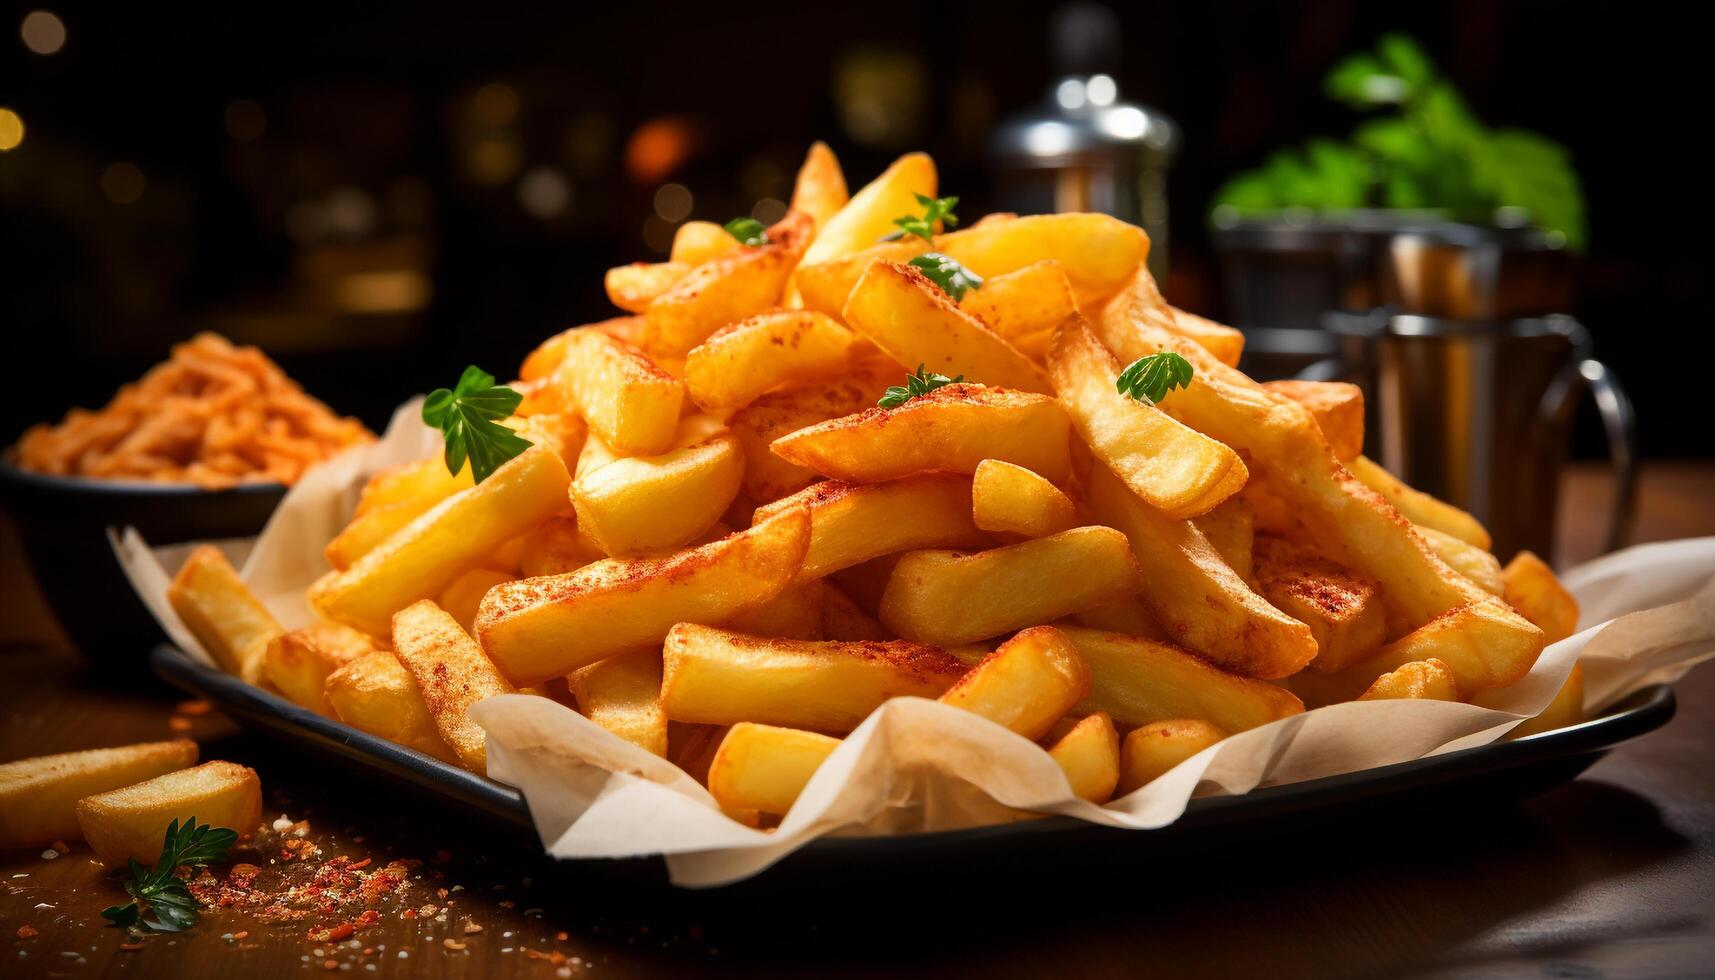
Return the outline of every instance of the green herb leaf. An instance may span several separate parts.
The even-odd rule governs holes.
[[[937,252],[928,252],[910,259],[909,264],[920,270],[956,302],[962,299],[967,290],[981,288],[984,280],[951,257]]]
[[[493,376],[473,365],[466,368],[454,390],[436,389],[427,396],[422,413],[424,423],[442,430],[445,443],[445,461],[449,472],[456,475],[469,459],[475,482],[480,483],[496,469],[531,446],[531,442],[496,421],[510,416],[522,400],[523,394],[507,386],[497,386]]]
[[[951,384],[961,383],[965,380],[962,374],[952,378],[936,373],[926,373],[924,364],[920,363],[916,371],[909,375],[905,386],[890,386],[878,402],[878,406],[884,408],[898,407],[913,398],[925,395],[938,388]]]
[[[724,224],[724,230],[742,244],[751,247],[769,244],[770,240],[767,235],[766,228],[759,220],[751,217],[738,217]]]
[[[1121,372],[1116,381],[1116,388],[1119,392],[1148,405],[1156,404],[1175,388],[1189,387],[1194,373],[1191,363],[1177,352],[1164,351],[1140,358],[1129,365]]]
[[[938,224],[941,230],[951,229],[958,225],[959,219],[952,209],[958,205],[959,197],[934,198],[914,193],[917,202],[925,208],[922,216],[908,215],[900,216],[892,222],[901,229],[883,237],[883,241],[898,241],[908,234],[917,236],[932,243]]]
[[[153,870],[147,870],[134,860],[129,862],[131,877],[123,886],[134,901],[126,905],[106,908],[100,914],[117,926],[131,928],[140,925],[158,931],[180,931],[194,925],[199,913],[198,905],[185,882],[174,873],[179,866],[197,867],[224,860],[238,836],[233,830],[199,825],[192,816],[183,826],[174,818],[165,833],[161,855]],[[142,912],[145,906],[155,917],[143,920]]]

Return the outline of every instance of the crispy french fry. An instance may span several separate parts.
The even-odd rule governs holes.
[[[828,228],[831,219],[849,202],[847,185],[836,155],[823,141],[816,141],[811,146],[796,178],[790,208],[807,214],[814,219],[818,230]]]
[[[774,814],[786,814],[822,762],[841,744],[838,739],[811,732],[747,722],[735,725],[726,733],[709,767],[708,789],[724,810],[751,810]]]
[[[1498,596],[1504,594],[1505,583],[1501,566],[1496,557],[1480,547],[1468,543],[1454,536],[1427,526],[1417,526],[1416,530],[1442,561],[1485,591]]]
[[[759,523],[795,508],[808,507],[812,527],[808,551],[796,579],[802,583],[895,552],[931,547],[980,547],[990,540],[972,524],[971,480],[952,474],[931,474],[878,484],[854,484],[826,480],[789,497],[757,509],[754,520]]]
[[[1255,578],[1257,591],[1276,608],[1309,626],[1319,651],[1308,667],[1320,673],[1337,672],[1377,652],[1386,640],[1387,616],[1377,582],[1330,561],[1309,547],[1266,536],[1255,540]]]
[[[670,262],[684,264],[693,267],[736,251],[740,246],[738,240],[720,225],[710,221],[687,221],[676,229],[669,256]]]
[[[1071,620],[1081,626],[1142,637],[1167,643],[1167,635],[1140,600],[1135,596],[1128,595],[1101,604],[1073,615]]]
[[[1205,749],[1221,741],[1226,735],[1218,728],[1205,721],[1192,719],[1154,721],[1127,734],[1122,744],[1118,794],[1123,796],[1149,783]]]
[[[1068,615],[1137,590],[1137,566],[1123,534],[1109,527],[1081,527],[1021,543],[970,554],[951,551],[915,551],[907,553],[895,567],[880,606],[880,620],[901,637],[949,647],[984,639]]]
[[[0,763],[0,851],[45,844],[80,835],[75,806],[80,799],[126,786],[194,765],[199,751],[195,742],[182,739],[57,754]]]
[[[1107,215],[1090,213],[1021,216],[1010,220],[977,226],[937,236],[934,249],[950,256],[984,277],[998,277],[1049,259],[1058,263],[1069,281],[1081,307],[1092,308],[1128,284],[1134,270],[1146,260],[1150,242],[1141,229]]]
[[[849,732],[887,699],[898,696],[939,697],[966,673],[965,664],[939,648],[905,641],[876,642],[798,641],[760,638],[714,628],[681,623],[670,632],[665,643],[662,700],[668,718],[678,721],[725,725],[749,721],[829,732]]]
[[[1584,705],[1584,676],[1580,665],[1575,663],[1563,686],[1546,708],[1536,716],[1521,723],[1509,733],[1509,737],[1518,738],[1558,729],[1581,723],[1585,720]]]
[[[320,621],[310,626],[286,632],[271,639],[265,647],[263,669],[268,680],[282,693],[296,703],[325,716],[333,717],[333,711],[325,696],[326,679],[330,674],[349,663],[377,650],[373,639],[366,634],[339,623]]]
[[[1221,557],[1240,577],[1248,582],[1252,579],[1255,563],[1253,551],[1255,536],[1254,510],[1245,498],[1235,495],[1211,511],[1195,519],[1194,523]]]
[[[1366,486],[1386,499],[1398,512],[1417,525],[1436,529],[1486,551],[1492,546],[1491,536],[1471,514],[1410,487],[1372,460],[1360,455],[1347,464],[1351,474]]]
[[[446,610],[467,632],[471,629],[482,598],[490,588],[519,577],[510,573],[484,567],[469,570],[458,577],[442,591],[437,601],[438,606]]]
[[[1035,471],[1015,463],[988,457],[977,464],[972,482],[973,523],[981,530],[1019,534],[1028,537],[1042,537],[1072,528],[1078,524],[1077,508],[1072,500],[1049,480]]]
[[[773,388],[839,375],[846,369],[854,335],[830,317],[812,310],[780,310],[765,312],[720,329],[686,355],[685,382],[692,399],[707,412],[725,415],[746,405]]]
[[[571,672],[567,677],[567,684],[581,712],[602,728],[657,755],[666,757],[668,748],[668,722],[662,706],[662,657],[659,651],[648,649],[613,657]]]
[[[688,622],[722,622],[762,605],[789,585],[802,564],[811,538],[811,517],[805,508],[795,507],[722,540],[660,558],[600,561],[567,575],[525,580],[500,586],[487,593],[477,618],[477,634],[485,651],[515,684],[535,683],[606,658],[664,640],[673,625]]]
[[[857,483],[883,482],[923,472],[973,473],[984,459],[997,459],[1026,467],[1055,482],[1070,475],[1069,422],[1057,401],[1042,395],[972,384],[948,384],[893,408],[871,408],[861,413],[806,427],[775,440],[770,449],[777,455],[833,479]]]
[[[76,815],[82,834],[97,856],[110,866],[123,867],[129,860],[151,865],[160,855],[164,833],[175,819],[184,824],[194,817],[199,824],[232,829],[241,835],[253,834],[261,821],[261,785],[255,770],[229,762],[214,761],[151,778],[135,784],[85,797],[76,803]]]
[[[897,263],[905,263],[929,250],[930,244],[915,236],[908,236],[900,240],[883,242],[828,260],[802,263],[795,273],[793,283],[805,308],[837,318],[842,316],[846,303],[858,281],[873,262],[879,259]]]
[[[325,617],[382,637],[389,633],[393,614],[416,601],[437,595],[462,573],[481,564],[486,557],[510,539],[553,516],[565,506],[570,477],[559,455],[547,447],[533,446],[498,468],[481,484],[443,500],[345,570],[315,583],[309,601]]]
[[[878,260],[870,265],[851,292],[840,319],[901,365],[926,365],[929,370],[950,376],[961,375],[973,382],[1040,393],[1053,392],[1048,379],[1025,355],[954,305],[949,297],[920,271],[910,266]]]
[[[1067,318],[1076,314],[1077,307],[1070,282],[1058,261],[1044,260],[986,279],[981,288],[967,292],[958,304],[960,309],[979,321],[992,332],[1016,344],[1023,338],[1035,336],[1054,329]]]
[[[1374,656],[1353,667],[1360,676],[1373,670],[1376,676],[1413,661],[1439,659],[1450,668],[1456,679],[1461,701],[1479,690],[1510,685],[1521,676],[1513,662],[1495,657],[1495,651],[1512,642],[1522,618],[1498,601],[1480,601],[1455,609],[1429,622],[1385,647]]]
[[[570,491],[579,529],[609,555],[619,557],[680,547],[695,539],[717,521],[739,491],[744,465],[738,440],[708,416],[685,418],[674,446],[662,454],[619,459],[586,471],[580,460],[579,474]]]
[[[755,637],[794,640],[824,640],[821,630],[824,601],[824,590],[820,581],[808,581],[790,586],[757,608],[736,616],[723,625],[731,631]]]
[[[1363,453],[1365,405],[1362,389],[1354,384],[1343,382],[1327,382],[1286,379],[1264,382],[1264,388],[1299,403],[1310,411],[1337,458],[1348,463]]]
[[[1188,518],[1207,513],[1243,487],[1248,475],[1245,465],[1231,448],[1191,429],[1152,405],[1147,405],[1117,391],[1115,385],[1121,367],[1093,336],[1083,318],[1075,315],[1060,325],[1048,358],[1049,371],[1059,399],[1094,456],[1117,475],[1142,501],[1171,518]]]
[[[651,263],[638,262],[612,268],[606,273],[604,285],[610,301],[619,308],[633,314],[642,314],[658,298],[688,276],[697,266],[682,262]]]
[[[776,439],[810,425],[853,413],[875,404],[888,382],[867,367],[837,381],[808,383],[763,395],[730,417],[727,424],[743,450],[745,462],[743,493],[755,501],[772,501],[796,492],[818,479],[816,472],[771,453],[770,446]]]
[[[585,330],[571,337],[566,346],[565,356],[554,377],[571,405],[576,406],[588,424],[590,432],[622,455],[641,455],[664,452],[672,445],[678,425],[684,394],[684,384],[660,369],[645,354],[599,331]]]
[[[520,368],[519,377],[522,382],[540,382],[551,379],[564,359],[567,347],[580,330],[589,329],[635,344],[641,336],[645,322],[644,317],[632,315],[613,318],[564,330],[544,341],[526,357]]]
[[[1087,695],[1090,688],[1090,672],[1070,640],[1059,630],[1047,625],[1022,630],[977,664],[938,699],[944,703],[975,713],[1032,740],[1043,738],[1051,726]]]
[[[463,766],[473,772],[486,773],[486,733],[467,714],[470,707],[492,696],[516,692],[516,688],[502,677],[482,650],[447,612],[426,599],[400,610],[393,618],[392,635],[396,656],[416,680],[423,699],[444,741],[453,748]]]
[[[190,632],[223,669],[254,683],[259,676],[263,653],[268,641],[282,632],[281,626],[238,576],[237,572],[218,549],[205,545],[194,549],[176,574],[166,593],[170,603]]]
[[[1218,359],[1230,366],[1236,366],[1243,352],[1244,335],[1241,331],[1175,307],[1171,308],[1172,318],[1170,328],[1177,334],[1200,345]]]
[[[1074,644],[1092,674],[1090,696],[1075,709],[1081,712],[1105,711],[1121,726],[1135,726],[1179,718],[1202,718],[1229,732],[1245,731],[1303,711],[1305,706],[1295,695],[1277,685],[1232,674],[1173,645],[1138,636],[1063,624],[1060,629]]]
[[[820,583],[823,587],[821,630],[822,639],[835,641],[884,641],[896,638],[881,623],[870,616],[840,588],[824,580]]]
[[[330,674],[325,685],[325,695],[337,718],[357,729],[446,762],[458,762],[457,757],[438,732],[415,680],[392,651],[381,650],[357,659]]]
[[[1432,659],[1407,663],[1379,677],[1359,696],[1358,700],[1411,699],[1457,701],[1457,688],[1453,672],[1440,660]]]
[[[362,491],[354,513],[357,518],[370,512],[402,504],[426,500],[432,503],[473,485],[471,470],[465,465],[456,476],[449,473],[440,453],[427,458],[388,469],[371,478]]]
[[[1064,771],[1075,796],[1098,804],[1107,801],[1113,794],[1118,782],[1120,762],[1120,748],[1119,737],[1109,716],[1103,712],[1096,712],[1078,721],[1047,750]]]
[[[1579,614],[1578,602],[1561,584],[1546,563],[1531,551],[1521,551],[1506,566],[1503,573],[1505,600],[1519,613],[1543,630],[1549,643],[1553,643],[1571,636],[1576,630]]]
[[[1298,671],[1317,656],[1316,642],[1310,628],[1281,612],[1256,593],[1225,563],[1209,540],[1189,521],[1169,519],[1142,503],[1110,472],[1100,466],[1092,471],[1086,499],[1096,518],[1126,534],[1141,570],[1142,590],[1138,594],[1158,624],[1174,642],[1207,657],[1225,669],[1259,678],[1283,677]]]
[[[767,243],[752,247],[747,246],[703,263],[653,300],[646,309],[648,328],[645,346],[652,353],[681,358],[723,326],[779,305],[789,277],[815,232],[813,219],[801,212],[790,212],[767,231]]]
[[[803,265],[810,266],[870,247],[885,235],[896,230],[892,220],[901,215],[921,212],[921,205],[916,203],[915,195],[935,196],[938,177],[934,163],[925,153],[910,153],[899,158],[883,173],[850,197],[849,201],[825,222],[819,220],[815,239],[803,255]]]
[[[607,556],[593,540],[581,533],[574,518],[556,517],[548,520],[526,536],[520,562],[521,577],[528,578],[564,574],[578,569]]]
[[[336,570],[345,569],[445,497],[403,501],[380,507],[355,515],[351,522],[334,537],[324,549],[324,556],[330,566]],[[455,491],[449,486],[447,496]]]

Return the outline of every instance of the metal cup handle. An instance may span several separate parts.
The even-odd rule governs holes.
[[[1603,552],[1618,550],[1629,537],[1635,514],[1637,484],[1635,415],[1632,403],[1615,374],[1602,362],[1590,357],[1582,357],[1562,371],[1545,393],[1539,408],[1539,432],[1545,435],[1568,423],[1579,394],[1587,389],[1593,397],[1605,430],[1612,470],[1614,496]]]

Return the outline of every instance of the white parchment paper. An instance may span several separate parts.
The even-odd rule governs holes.
[[[590,858],[664,855],[673,881],[684,886],[713,886],[746,878],[823,834],[862,836],[956,829],[1053,813],[1111,826],[1146,830],[1175,822],[1193,796],[1233,793],[1415,759],[1494,741],[1548,705],[1576,661],[1585,665],[1587,711],[1596,712],[1646,685],[1672,682],[1715,652],[1715,537],[1635,547],[1569,571],[1563,578],[1582,604],[1581,633],[1548,648],[1525,680],[1504,690],[1486,692],[1478,704],[1400,700],[1335,704],[1229,737],[1130,795],[1099,806],[1074,798],[1059,766],[1036,744],[968,713],[920,698],[897,698],[874,711],[823,764],[790,812],[772,832],[750,829],[722,815],[701,785],[674,766],[546,698],[511,694],[482,702],[470,714],[488,733],[489,776],[523,790],[546,851],[561,858]],[[285,626],[310,622],[304,591],[326,569],[321,550],[347,522],[364,481],[376,471],[439,451],[439,436],[419,422],[420,402],[401,406],[383,439],[315,468],[289,493],[261,536],[251,542],[220,542],[242,565],[242,575]],[[189,546],[152,549],[131,528],[114,535],[114,548],[138,592],[176,643],[207,660],[164,599],[166,585]]]

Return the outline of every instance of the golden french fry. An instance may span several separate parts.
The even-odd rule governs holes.
[[[1506,686],[1518,680],[1534,661],[1534,654],[1520,671],[1516,661],[1495,655],[1515,639],[1519,622],[1527,622],[1498,601],[1480,601],[1461,607],[1427,623],[1385,647],[1373,657],[1355,666],[1358,676],[1373,670],[1376,676],[1413,661],[1439,659],[1450,668],[1456,679],[1461,701],[1479,690]],[[1530,627],[1539,639],[1542,633]]]
[[[1070,640],[1055,627],[1039,626],[1022,630],[983,659],[938,699],[942,702],[982,716],[1030,740],[1040,739],[1050,727],[1086,696],[1090,688],[1090,672]]]
[[[981,288],[968,291],[958,303],[961,310],[979,321],[991,331],[1017,345],[1021,339],[1052,331],[1067,318],[1076,314],[1077,307],[1071,285],[1059,261],[1044,260],[986,279]]]
[[[1054,399],[1040,395],[973,384],[948,384],[893,408],[871,408],[861,413],[809,426],[777,439],[770,448],[776,455],[833,479],[857,483],[877,483],[925,472],[973,473],[984,459],[998,459],[1031,469],[1050,480],[1064,480],[1070,474],[1069,425],[1066,414]]]
[[[819,221],[815,239],[804,253],[802,265],[810,266],[870,247],[885,235],[897,230],[893,223],[895,218],[908,214],[920,214],[922,210],[914,195],[935,196],[937,181],[935,164],[925,153],[910,153],[901,157],[879,176],[850,197],[849,201],[826,221]]]
[[[808,551],[795,580],[805,582],[895,552],[930,547],[980,547],[990,540],[972,524],[971,482],[969,478],[948,474],[931,474],[877,484],[854,484],[828,480],[757,509],[754,520],[759,523],[801,506],[808,508],[812,527]]]
[[[1546,563],[1531,551],[1521,551],[1506,566],[1503,573],[1505,600],[1518,612],[1544,631],[1548,642],[1553,643],[1571,636],[1576,630],[1579,614],[1578,602],[1561,584]]]
[[[1585,720],[1584,707],[1584,676],[1580,665],[1574,664],[1564,684],[1549,705],[1538,715],[1519,724],[1508,735],[1513,739],[1559,729],[1580,723]]]
[[[1458,699],[1456,682],[1452,671],[1441,660],[1432,659],[1407,663],[1379,677],[1359,696],[1358,700],[1407,699],[1438,700],[1452,701]]]
[[[847,185],[836,155],[823,141],[816,141],[811,146],[796,178],[790,208],[807,214],[814,219],[818,230],[827,228],[831,220],[849,201]]]
[[[381,650],[357,659],[330,674],[324,688],[326,698],[339,720],[365,733],[379,737],[446,762],[458,762],[457,757],[438,732],[415,680],[391,650]]]
[[[1386,640],[1387,616],[1377,582],[1324,558],[1313,549],[1265,535],[1255,541],[1255,589],[1276,608],[1309,626],[1319,651],[1308,668],[1320,673],[1337,672],[1377,652]]]
[[[239,577],[237,572],[218,549],[205,545],[194,549],[176,574],[166,593],[170,603],[187,628],[222,669],[253,682],[260,674],[261,661],[267,642],[283,631],[279,623]]]
[[[468,708],[490,697],[517,691],[500,674],[482,650],[448,613],[427,599],[402,609],[393,617],[392,636],[396,656],[416,680],[423,699],[444,741],[453,748],[463,766],[478,774],[486,773],[486,734],[481,727],[468,718]]]
[[[1060,629],[1073,643],[1092,674],[1090,696],[1075,709],[1081,712],[1105,711],[1121,726],[1135,726],[1179,718],[1202,718],[1230,732],[1245,731],[1303,711],[1305,706],[1295,695],[1277,685],[1228,673],[1201,658],[1169,644],[1137,636],[1063,624]]]
[[[477,618],[477,634],[485,651],[515,684],[532,684],[612,656],[662,641],[676,623],[722,622],[762,605],[789,585],[802,564],[811,538],[811,517],[805,508],[794,507],[749,529],[715,542],[659,558],[601,561],[569,574],[504,584],[487,593]]]
[[[435,502],[473,485],[471,469],[467,464],[457,475],[449,474],[440,453],[427,458],[388,469],[372,477],[362,490],[353,520],[371,512],[403,504],[424,501]]]
[[[773,388],[838,375],[847,368],[849,351],[855,339],[851,332],[827,315],[811,310],[778,310],[759,314],[718,330],[686,355],[685,382],[692,399],[706,411],[723,415],[744,407]]]
[[[526,536],[519,564],[521,577],[527,578],[565,574],[608,556],[588,536],[581,533],[574,519],[556,516],[543,523]]]
[[[652,301],[645,312],[648,323],[645,347],[653,353],[681,358],[723,326],[762,312],[779,304],[789,278],[815,232],[813,219],[801,212],[790,212],[766,231],[768,242],[757,246],[745,246],[701,264]]]
[[[734,617],[723,625],[729,630],[755,637],[794,640],[821,640],[824,599],[824,590],[821,581],[808,581],[790,586],[757,608]]]
[[[517,579],[517,575],[486,567],[473,569],[462,574],[444,589],[437,600],[437,604],[444,609],[467,631],[471,629],[482,598],[488,590],[500,584]]]
[[[810,383],[765,394],[731,416],[727,424],[743,449],[745,473],[742,485],[744,494],[756,501],[772,501],[796,492],[818,479],[816,472],[771,453],[770,446],[776,439],[810,425],[856,412],[875,404],[889,382],[868,367],[836,381]],[[889,374],[896,377],[897,369],[890,365]]]
[[[668,721],[662,705],[662,655],[658,650],[646,649],[635,653],[619,655],[579,669],[567,675],[567,684],[581,712],[602,728],[657,755],[666,757],[668,747]]]
[[[678,227],[674,235],[669,257],[670,262],[693,267],[736,251],[740,246],[738,240],[721,225],[707,221],[688,221]]]
[[[198,753],[196,742],[181,739],[57,754],[0,763],[0,850],[47,844],[80,835],[75,804],[81,799],[195,765]]]
[[[1016,463],[988,457],[979,462],[973,474],[972,485],[973,523],[981,530],[1019,534],[1028,537],[1042,537],[1072,528],[1078,524],[1077,507],[1067,495],[1038,472]]]
[[[1488,593],[1499,596],[1504,594],[1505,584],[1502,568],[1497,558],[1484,549],[1466,542],[1454,536],[1427,526],[1417,526],[1415,529],[1442,561]]]
[[[1372,460],[1360,455],[1347,464],[1352,475],[1384,498],[1401,514],[1415,524],[1441,531],[1485,551],[1492,547],[1491,536],[1471,514],[1412,488]]]
[[[606,273],[604,285],[609,299],[618,307],[632,314],[643,314],[654,301],[688,276],[697,266],[681,261],[672,261],[664,263],[650,263],[638,262],[612,268]]]
[[[609,555],[617,557],[680,547],[695,539],[717,521],[739,491],[744,464],[737,439],[707,416],[685,418],[674,446],[662,454],[619,459],[586,471],[582,462],[570,492],[580,530]]]
[[[1113,794],[1119,779],[1120,755],[1119,737],[1109,716],[1103,712],[1097,712],[1080,719],[1047,750],[1065,773],[1075,796],[1098,804],[1107,801]]]
[[[851,292],[840,318],[849,326],[902,366],[925,365],[929,370],[949,376],[961,375],[971,382],[1047,394],[1053,390],[1046,376],[1025,355],[954,305],[949,297],[920,271],[910,266],[879,260],[870,265]]]
[[[1258,678],[1284,677],[1299,670],[1316,657],[1317,645],[1310,628],[1286,615],[1256,593],[1222,559],[1208,539],[1190,521],[1169,519],[1142,503],[1109,471],[1099,466],[1092,471],[1086,500],[1097,519],[1125,533],[1141,570],[1142,584],[1139,596],[1156,621],[1174,642],[1205,656],[1226,670]]]
[[[685,391],[682,383],[659,368],[645,354],[599,331],[583,330],[568,341],[564,359],[554,376],[570,404],[577,407],[593,434],[622,455],[640,455],[664,452],[671,446],[677,429]]]
[[[269,641],[265,648],[263,670],[270,683],[295,703],[328,717],[335,716],[325,694],[326,680],[330,674],[349,663],[377,650],[371,637],[346,625],[320,620],[311,626],[283,633]]]
[[[160,856],[164,834],[175,819],[184,824],[195,818],[197,823],[234,830],[241,835],[254,834],[261,820],[261,786],[255,770],[229,762],[215,761],[157,776],[133,785],[88,796],[76,802],[76,816],[82,835],[102,862],[121,868],[130,860],[151,866]]]
[[[820,631],[823,639],[837,641],[882,641],[895,639],[892,633],[866,612],[840,588],[824,580],[820,583],[823,590]]]
[[[1193,719],[1179,719],[1154,722],[1134,730],[1125,737],[1121,749],[1120,779],[1118,793],[1123,796],[1153,781],[1191,757],[1222,740],[1226,735],[1218,728],[1205,721]]]
[[[1362,389],[1356,385],[1344,382],[1327,382],[1287,379],[1265,382],[1263,388],[1299,403],[1310,411],[1337,458],[1347,463],[1362,454],[1365,435],[1365,404]]]
[[[662,700],[668,718],[678,721],[723,725],[749,721],[829,732],[849,732],[887,699],[898,696],[939,697],[966,673],[965,664],[939,648],[905,641],[876,642],[800,641],[760,638],[709,627],[681,623],[670,632],[665,643]]]
[[[1244,335],[1241,331],[1172,306],[1170,310],[1172,318],[1169,328],[1179,335],[1198,344],[1224,363],[1230,366],[1236,366],[1242,354],[1244,345]]]
[[[1075,315],[1060,325],[1048,357],[1049,371],[1059,399],[1094,456],[1123,481],[1145,503],[1171,518],[1188,518],[1207,513],[1243,487],[1248,474],[1244,463],[1232,449],[1182,424],[1151,404],[1145,404],[1115,390],[1120,366],[1093,336],[1083,318]]]
[[[404,501],[372,509],[354,516],[351,522],[334,537],[324,549],[324,556],[330,566],[336,570],[345,569],[445,497]],[[446,466],[435,460],[443,471]],[[457,491],[449,487],[447,495]]]
[[[1149,239],[1140,228],[1104,214],[1068,213],[1024,216],[947,233],[936,237],[935,250],[946,254],[984,277],[998,277],[1050,259],[1058,263],[1070,283],[1081,307],[1093,307],[1125,286],[1136,268],[1147,259]]]
[[[787,812],[821,764],[841,744],[838,739],[811,732],[745,722],[733,726],[726,734],[709,766],[708,789],[724,811],[752,810],[781,815]]]
[[[565,506],[570,478],[559,455],[547,447],[533,446],[495,470],[483,483],[443,500],[345,570],[315,583],[309,601],[325,617],[382,637],[390,633],[393,614],[418,600],[436,596],[463,572],[480,565],[488,555],[514,537],[552,517]]]
[[[1193,522],[1221,557],[1240,577],[1248,582],[1252,579],[1255,563],[1253,551],[1255,536],[1255,519],[1253,507],[1245,498],[1235,495],[1208,513],[1195,518]]]
[[[846,303],[858,281],[873,262],[879,259],[903,264],[931,249],[929,243],[915,236],[908,236],[900,240],[883,242],[828,260],[802,263],[795,272],[793,282],[804,307],[837,318],[842,316]]]
[[[1095,629],[1127,634],[1167,642],[1167,635],[1137,596],[1128,595],[1101,604],[1073,615],[1070,619],[1079,625]]]
[[[946,646],[968,643],[1059,618],[1137,591],[1137,564],[1123,534],[1109,527],[1080,527],[1046,537],[971,554],[949,551],[912,551],[896,564],[880,606],[880,621],[904,638]]]

